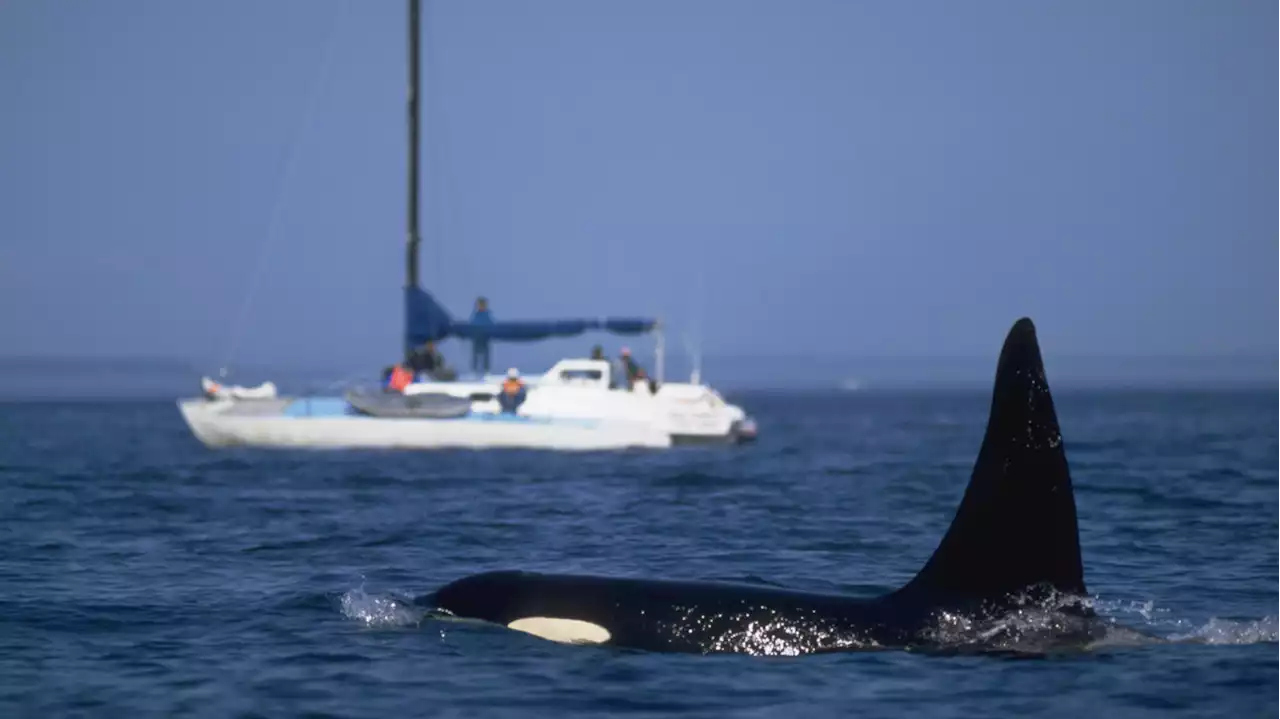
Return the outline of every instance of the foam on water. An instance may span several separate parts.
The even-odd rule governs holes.
[[[369,627],[405,627],[419,625],[424,617],[422,610],[413,607],[411,602],[392,595],[369,595],[362,586],[344,592],[340,599],[341,612],[346,618],[358,621]]]
[[[1099,613],[1114,617],[1119,621],[1128,621],[1161,636],[1169,642],[1220,645],[1241,645],[1265,643],[1277,643],[1280,639],[1280,633],[1276,616],[1267,616],[1254,620],[1211,617],[1204,621],[1171,616],[1171,610],[1157,606],[1154,601],[1095,600],[1094,607]]]
[[[1186,644],[1245,645],[1277,642],[1277,618],[1271,615],[1255,620],[1232,620],[1213,617],[1205,621],[1171,617],[1169,609],[1157,608],[1154,601],[1137,601],[1086,599],[1080,603],[1095,610],[1097,618],[1084,618],[1064,611],[1077,599],[1059,596],[1037,604],[1029,604],[997,617],[981,618],[945,613],[930,633],[930,638],[950,648],[969,648],[1016,652],[1039,653],[1056,647],[1075,644],[1089,650],[1146,646],[1153,644]]]
[[[1203,643],[1214,645],[1239,645],[1269,643],[1278,643],[1277,619],[1274,615],[1253,621],[1240,621],[1212,618],[1205,624],[1193,627],[1189,633],[1171,635],[1170,639],[1174,641]]]
[[[1277,393],[1064,393],[1059,407],[1069,438],[1087,573],[1104,637],[1079,649],[1067,636],[1066,661],[1010,661],[981,644],[960,661],[885,649],[786,659],[684,657],[560,646],[493,625],[423,619],[412,598],[471,572],[517,568],[697,580],[740,581],[749,574],[791,588],[871,597],[910,577],[937,546],[963,491],[992,398],[985,391],[969,394],[752,394],[743,401],[770,431],[760,442],[731,453],[696,448],[677,453],[572,456],[518,452],[417,454],[207,451],[193,439],[169,400],[155,404],[0,405],[0,525],[7,533],[0,566],[0,716],[335,716],[376,719],[432,713],[600,717],[673,714],[724,717],[861,715],[945,719],[961,716],[1103,716],[1193,719],[1276,716]],[[974,636],[1013,642],[1016,629],[1054,621],[1029,609],[1005,622],[982,625]],[[735,640],[762,651],[798,645],[786,628],[757,625]],[[934,414],[963,419],[953,426],[930,421]]]

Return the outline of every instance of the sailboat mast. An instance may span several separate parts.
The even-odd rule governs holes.
[[[408,0],[408,69],[409,83],[407,108],[408,120],[408,192],[406,262],[406,287],[415,288],[419,285],[418,251],[420,242],[419,227],[419,108],[420,82],[419,78],[420,0]]]

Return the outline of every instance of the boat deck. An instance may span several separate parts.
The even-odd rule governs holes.
[[[599,425],[599,420],[583,418],[559,418],[492,413],[474,412],[460,417],[444,418],[427,418],[415,417],[395,418],[373,417],[354,411],[344,397],[298,397],[263,400],[250,400],[236,401],[216,413],[222,417],[264,418],[283,417],[295,419],[343,417],[356,420],[387,421],[469,422],[488,423],[560,425],[590,428]]]

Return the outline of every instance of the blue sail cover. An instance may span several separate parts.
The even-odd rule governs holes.
[[[415,347],[427,341],[438,341],[451,337],[472,340],[527,342],[577,336],[592,330],[600,330],[619,335],[637,335],[646,333],[656,328],[657,320],[642,318],[623,318],[507,321],[497,321],[490,323],[474,323],[452,320],[445,309],[427,292],[419,288],[406,288],[405,337],[407,347]]]
[[[439,341],[449,336],[451,319],[446,310],[426,291],[413,287],[407,287],[405,291],[405,337],[406,349],[418,346],[428,341]]]

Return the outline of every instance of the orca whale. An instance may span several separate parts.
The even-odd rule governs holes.
[[[1077,620],[1050,622],[1052,631],[1096,638],[1097,617],[1087,603],[1072,484],[1059,426],[1032,321],[1022,317],[1010,329],[998,361],[986,431],[968,485],[951,524],[931,558],[908,584],[880,597],[858,598],[750,585],[496,571],[464,577],[413,601],[433,616],[492,623],[558,642],[600,645],[660,652],[731,653],[790,655],[857,649],[931,647],[943,642],[946,628],[1000,618],[1056,601],[1054,616]]]

